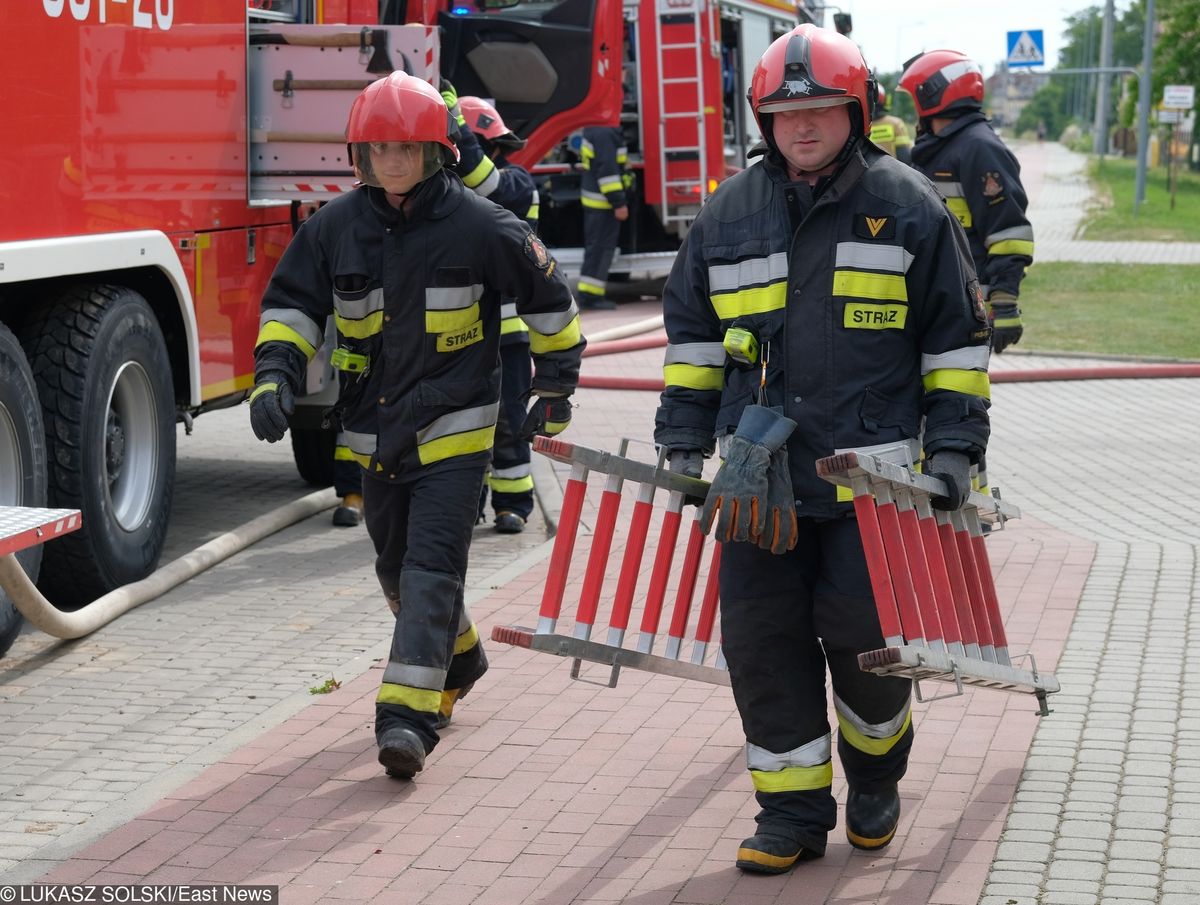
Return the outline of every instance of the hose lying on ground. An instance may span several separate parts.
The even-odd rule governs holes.
[[[262,515],[231,531],[219,536],[157,570],[146,578],[111,591],[84,608],[71,612],[61,611],[43,597],[11,553],[0,557],[0,585],[9,596],[17,610],[36,628],[59,639],[76,639],[91,633],[132,609],[157,597],[251,545],[300,521],[337,505],[338,497],[331,487],[312,493]]]

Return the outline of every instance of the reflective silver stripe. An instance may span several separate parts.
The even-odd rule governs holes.
[[[506,319],[516,317],[518,316],[517,308],[515,302],[510,303],[505,303],[501,305],[501,318]]]
[[[581,192],[581,196],[588,199],[605,203],[608,203],[607,198],[602,192],[597,192],[584,189]]]
[[[434,310],[452,310],[466,308],[478,301],[483,292],[483,287],[480,283],[464,287],[440,288],[425,288],[425,304],[427,309]]]
[[[724,366],[726,354],[722,342],[711,342],[707,343],[697,342],[695,343],[668,344],[665,354],[664,364],[686,364],[698,366]]]
[[[944,198],[959,198],[964,197],[963,189],[961,183],[957,182],[943,181],[934,180],[933,185]]]
[[[940,74],[944,76],[949,83],[966,74],[974,72],[982,74],[982,68],[978,63],[968,60],[951,63],[939,70]]]
[[[764,258],[750,258],[734,264],[716,265],[709,268],[710,294],[731,291],[750,286],[765,284],[786,278],[788,274],[787,252],[779,252]]]
[[[789,752],[777,753],[747,742],[746,747],[747,769],[768,772],[777,772],[790,767],[809,767],[818,766],[831,760],[831,737],[828,733]]]
[[[875,724],[867,723],[855,713],[834,693],[833,700],[837,714],[865,737],[869,738],[886,739],[896,735],[904,726],[909,714],[910,702],[906,701],[900,712],[887,722]]]
[[[430,441],[468,431],[494,426],[497,421],[499,401],[488,405],[463,409],[440,417],[431,424],[417,432],[417,444],[424,444]]]
[[[535,188],[532,193],[532,197],[530,207],[531,208],[538,206],[540,202],[540,198],[539,193]]]
[[[585,138],[581,140],[581,153],[584,153],[594,155],[595,153],[594,145],[588,140]]]
[[[601,191],[607,193],[613,191],[618,191],[623,190],[624,186],[620,176],[608,176],[598,180]]]
[[[987,370],[990,358],[990,345],[981,345],[964,347],[937,354],[922,354],[921,361],[921,373],[924,375],[939,369],[972,370]]]
[[[334,306],[339,315],[346,319],[361,320],[376,312],[381,311],[384,307],[384,293],[382,287],[370,291],[362,299],[349,300],[341,298],[334,294]]]
[[[461,609],[457,634],[460,635],[470,630],[473,624],[469,612],[465,606]]]
[[[991,234],[984,239],[985,247],[989,247],[995,243],[1011,239],[1033,241],[1034,237],[1033,230],[1031,225],[1023,225],[1001,230]]]
[[[346,446],[357,455],[370,457],[375,453],[377,446],[377,435],[343,430],[339,436]]]
[[[300,310],[287,308],[270,308],[263,311],[260,320],[260,331],[268,322],[276,322],[284,325],[297,333],[306,341],[315,348],[319,348],[324,342],[325,334],[323,325],[319,326],[310,318]]]
[[[573,299],[568,309],[561,312],[533,313],[525,313],[520,316],[530,329],[547,336],[555,335],[570,325],[573,320],[578,316],[578,308]],[[580,278],[581,283],[585,278]]]
[[[414,665],[389,662],[382,679],[384,683],[431,690],[440,691],[444,688],[447,670]]]
[[[492,468],[491,471],[492,476],[498,479],[517,479],[529,476],[531,473],[531,463],[524,463],[508,468]]]
[[[484,197],[486,197],[493,193],[499,186],[500,182],[500,173],[498,168],[494,168],[482,182],[473,188],[476,193]]]
[[[835,267],[841,268],[864,269],[897,273],[906,273],[915,257],[901,246],[852,242],[840,242],[837,246]]]

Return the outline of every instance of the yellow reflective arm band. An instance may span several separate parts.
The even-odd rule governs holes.
[[[477,645],[479,641],[478,633],[475,625],[471,624],[470,628],[457,636],[454,647],[453,655],[459,655]]]
[[[907,301],[907,291],[904,276],[896,274],[884,274],[839,270],[834,273],[833,294],[837,296],[848,296],[881,300]]]
[[[723,385],[724,368],[716,367],[707,367],[678,363],[664,366],[663,370],[665,385],[698,390],[720,390]]]
[[[599,181],[599,189],[606,194],[610,192],[623,190],[624,186],[620,176],[608,177]]]
[[[542,334],[534,330],[529,330],[530,350],[532,354],[541,354],[568,349],[572,348],[580,342],[581,336],[579,317],[575,316],[566,327],[554,334],[550,335]]]
[[[732,320],[740,316],[761,313],[784,309],[786,302],[787,283],[781,282],[766,286],[713,295],[710,300],[719,319],[724,320]]]
[[[407,707],[415,711],[426,713],[437,713],[441,700],[442,692],[388,683],[382,683],[377,698],[377,703],[398,705]]]
[[[513,479],[508,479],[489,477],[488,482],[489,486],[492,490],[497,492],[514,494],[527,492],[532,490],[534,486],[532,476],[525,476],[525,477]]]
[[[911,724],[912,717],[911,712],[906,715],[905,720],[899,731],[893,735],[882,739],[869,737],[862,733],[848,721],[838,715],[839,729],[843,739],[856,749],[872,756],[881,756],[887,754],[902,737]]]
[[[922,376],[926,393],[938,390],[948,390],[982,398],[990,399],[990,381],[987,373],[982,371],[951,369],[936,369]]]
[[[256,348],[264,343],[272,341],[281,341],[294,346],[302,352],[309,361],[315,355],[316,349],[299,333],[293,329],[277,321],[268,321],[260,330],[255,344]]]
[[[778,771],[764,771],[750,770],[755,791],[771,793],[775,792],[806,791],[821,789],[831,786],[833,774],[831,761],[827,761],[823,764],[810,767],[794,766]]]
[[[383,311],[378,311],[362,319],[347,319],[335,313],[335,324],[338,331],[342,336],[357,339],[364,339],[380,333],[382,329],[383,319]]]
[[[336,461],[355,461],[355,456],[351,450],[347,447],[341,446],[336,446],[334,457]]]
[[[485,451],[492,448],[495,429],[495,424],[490,426],[434,439],[418,446],[418,456],[421,464],[428,464],[454,457]]]
[[[1034,249],[1034,244],[1032,240],[1009,239],[994,243],[986,252],[990,255],[1020,255],[1033,257]]]
[[[501,323],[501,335],[523,332],[530,332],[524,321],[518,317],[511,317],[509,318],[504,318]]]
[[[586,197],[582,197],[581,202],[584,207],[595,209],[612,209],[611,203],[606,200],[602,200]]]
[[[433,333],[440,333],[463,330],[479,321],[480,317],[479,303],[476,302],[467,307],[448,310],[426,310],[425,317],[426,332]]]
[[[473,189],[481,184],[492,172],[495,168],[494,162],[489,158],[485,157],[480,162],[470,173],[463,177],[463,181],[466,186]]]

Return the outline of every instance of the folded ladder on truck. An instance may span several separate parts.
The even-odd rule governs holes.
[[[1028,670],[1016,668],[1009,652],[984,536],[983,523],[999,524],[1020,514],[1011,504],[973,491],[963,509],[950,512],[933,509],[930,498],[944,493],[942,481],[915,471],[909,445],[900,445],[890,454],[881,450],[850,450],[816,461],[817,473],[826,480],[851,489],[886,648],[859,654],[859,668],[878,674],[913,678],[918,700],[922,700],[919,683],[923,678],[955,683],[959,695],[965,685],[1031,694],[1037,697],[1040,715],[1048,715],[1047,695],[1061,689],[1054,675],[1039,672],[1031,653]]]

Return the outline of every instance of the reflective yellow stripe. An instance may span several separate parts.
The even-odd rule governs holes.
[[[349,447],[343,446],[336,446],[334,458],[338,461],[356,461],[356,458],[353,452]]]
[[[896,136],[896,131],[893,124],[884,122],[880,123],[872,124],[869,138],[873,143],[880,144],[894,141]]]
[[[454,655],[461,654],[475,646],[479,643],[479,638],[477,630],[474,624],[471,624],[470,628],[457,636],[454,647]]]
[[[898,732],[885,738],[873,738],[865,735],[851,723],[838,714],[839,727],[842,737],[854,748],[872,756],[880,756],[888,753],[902,737],[911,724],[911,711],[906,716],[903,724]]]
[[[256,348],[266,342],[273,341],[281,341],[293,345],[305,354],[306,359],[311,359],[315,354],[316,348],[299,333],[293,329],[277,321],[270,321],[261,327],[255,344]]]
[[[850,329],[870,329],[874,330],[893,329],[904,329],[908,309],[907,305],[880,305],[865,303],[847,303],[844,312],[843,327]]]
[[[520,478],[512,479],[498,478],[494,476],[489,476],[488,481],[490,488],[494,491],[502,493],[523,493],[532,490],[534,486],[532,476],[527,476]]]
[[[853,490],[849,487],[840,485],[836,485],[836,502],[852,502],[854,498]]]
[[[834,273],[833,295],[886,300],[907,301],[906,283],[903,275],[873,273],[845,270],[839,270]]]
[[[421,464],[428,464],[454,457],[485,451],[491,448],[493,444],[495,425],[437,438],[418,445],[418,457]]]
[[[407,707],[415,711],[427,713],[436,713],[441,702],[442,692],[388,683],[382,683],[377,698],[377,703],[399,705]]]
[[[1019,327],[1023,326],[1022,321],[1020,317],[1014,317],[1000,318],[998,317],[994,319],[994,326],[998,328],[1004,328]]]
[[[607,177],[598,181],[598,186],[600,190],[606,194],[615,191],[623,190],[623,183],[620,176]]]
[[[552,436],[564,431],[569,425],[569,421],[560,422],[547,420],[544,423],[543,429],[546,434]]]
[[[521,318],[517,317],[503,319],[501,323],[501,335],[504,335],[521,332],[529,332],[526,324]]]
[[[981,371],[950,369],[936,369],[922,376],[926,393],[938,390],[949,390],[990,400],[990,381],[987,373]]]
[[[267,392],[278,392],[278,383],[264,383],[255,387],[248,400],[251,403],[261,395]]]
[[[495,165],[491,159],[485,157],[480,162],[469,174],[463,177],[463,182],[467,187],[474,188],[482,183],[492,172],[495,168]]]
[[[347,338],[364,339],[378,334],[382,331],[383,314],[381,310],[361,320],[349,320],[335,313],[335,324],[339,333]]]
[[[584,196],[580,198],[582,206],[594,209],[612,209],[612,204],[606,200],[601,201],[601,200]]]
[[[556,333],[548,335],[540,333],[534,330],[529,330],[530,350],[533,354],[540,354],[572,348],[580,342],[581,336],[579,317],[575,316],[566,327]]]
[[[598,295],[603,296],[606,290],[606,286],[593,281],[586,277],[581,276],[578,281],[577,288],[579,292],[592,295]]]
[[[670,364],[663,367],[664,379],[667,386],[675,386],[698,390],[720,390],[723,385],[723,368],[706,367],[684,364]]]
[[[787,285],[785,281],[767,286],[740,290],[735,292],[712,295],[710,301],[720,320],[731,320],[740,316],[779,310],[785,308]]]
[[[1022,255],[1032,257],[1034,250],[1034,243],[1028,240],[1010,239],[994,243],[988,250],[988,255]]]
[[[524,218],[531,221],[537,221],[539,218],[539,205],[534,203],[527,211]]]
[[[426,310],[425,317],[426,331],[430,333],[442,333],[463,330],[480,320],[480,312],[479,303],[475,302],[468,307],[445,310]]]
[[[779,771],[750,771],[753,784],[756,791],[767,792],[809,791],[831,787],[833,774],[831,761],[817,766],[791,766]]]
[[[948,209],[958,219],[964,228],[970,228],[972,224],[972,217],[965,198],[961,197],[949,197],[945,198]]]
[[[436,351],[440,353],[453,352],[483,340],[483,326],[481,321],[477,321],[465,329],[452,331],[438,334],[435,343]]]

